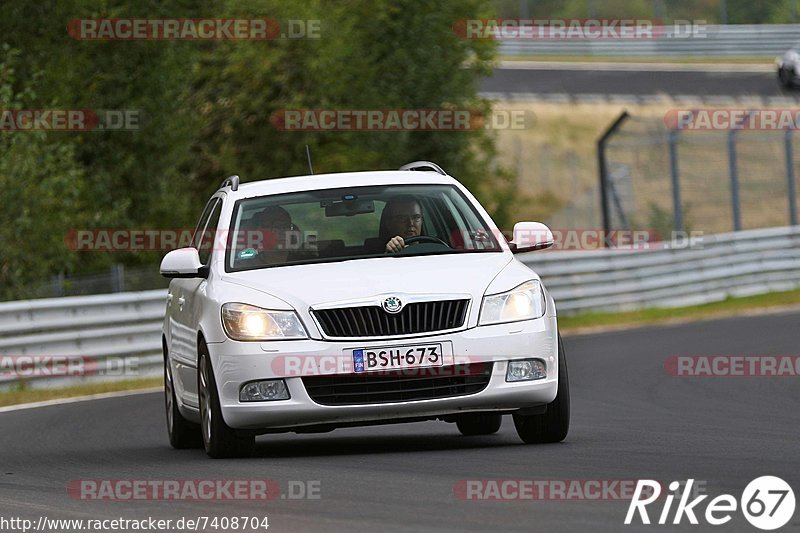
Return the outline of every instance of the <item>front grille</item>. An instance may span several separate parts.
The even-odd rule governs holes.
[[[463,326],[466,315],[469,299],[410,303],[404,306],[400,313],[390,315],[379,306],[369,306],[338,308],[313,311],[326,337],[369,337],[399,335],[432,332],[451,329]]]
[[[454,397],[477,393],[485,389],[491,377],[493,363],[477,363],[477,364],[422,368],[372,373],[302,377],[303,383],[311,399],[319,405],[344,405],[373,404]]]

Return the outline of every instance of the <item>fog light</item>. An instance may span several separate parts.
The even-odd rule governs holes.
[[[547,377],[546,368],[544,362],[538,359],[528,359],[530,360],[509,361],[507,370],[506,379],[507,382],[513,382],[522,381],[543,379]]]
[[[286,400],[290,398],[284,379],[277,379],[275,380],[270,380],[251,382],[242,386],[240,392],[239,401],[244,402],[270,401],[279,400]]]

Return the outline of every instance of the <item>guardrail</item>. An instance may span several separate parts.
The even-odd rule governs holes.
[[[729,297],[744,296],[800,288],[800,225],[744,231],[706,236],[692,247],[638,251],[613,250],[536,252],[527,255],[523,260],[541,276],[545,285],[554,297],[559,313],[609,310],[618,311],[655,307],[676,307],[721,301]]]
[[[158,376],[161,372],[162,357],[160,330],[164,315],[166,290],[148,291],[20,301],[0,303],[0,354],[10,356],[0,368],[0,386],[8,386],[23,381],[33,386],[44,383],[49,386],[70,385],[90,381]],[[39,368],[35,370],[26,363],[25,356],[58,356],[86,368],[125,361],[125,368],[111,365],[110,371],[81,375],[66,375],[58,369]],[[25,365],[22,372],[17,366],[10,372],[8,365]],[[39,360],[37,364],[48,365],[45,361]]]
[[[587,40],[553,39],[549,40],[521,39],[499,39],[499,54],[506,56],[625,56],[682,57],[710,57],[741,56],[762,57],[771,59],[782,54],[800,41],[800,24],[788,24],[786,25],[708,25],[702,27],[704,37],[696,36],[677,35],[673,26],[666,26],[664,34],[650,39],[603,39]]]
[[[586,311],[625,310],[652,307],[673,307],[719,301],[731,296],[744,296],[800,287],[800,225],[707,236],[693,247],[636,251],[605,250],[532,252],[519,257],[539,274],[555,299],[560,314]],[[22,356],[61,355],[76,359],[87,358],[101,362],[106,359],[123,358],[135,369],[137,376],[158,376],[161,371],[160,329],[165,307],[165,290],[0,303],[0,355]],[[24,380],[34,386],[49,386],[110,378],[106,376],[18,377],[0,366],[0,384],[10,385]]]

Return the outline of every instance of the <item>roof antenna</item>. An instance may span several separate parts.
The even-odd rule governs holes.
[[[310,174],[313,175],[314,173],[311,158],[309,145],[306,144],[306,150],[309,168],[310,170]]]

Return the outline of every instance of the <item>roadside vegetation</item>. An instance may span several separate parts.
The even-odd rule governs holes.
[[[71,250],[64,239],[74,229],[192,229],[206,200],[226,175],[239,174],[243,182],[308,173],[305,146],[309,145],[316,173],[371,169],[392,169],[414,160],[433,160],[465,182],[504,225],[518,197],[512,175],[496,162],[493,140],[482,128],[469,131],[337,132],[281,131],[270,122],[272,115],[290,109],[464,109],[488,112],[489,102],[477,96],[478,79],[490,72],[496,46],[492,41],[462,40],[451,31],[454,19],[494,16],[488,0],[399,3],[393,0],[305,1],[206,0],[182,5],[180,10],[158,1],[110,3],[99,0],[48,0],[41,2],[17,2],[6,6],[0,21],[0,110],[75,109],[134,111],[141,117],[135,131],[50,131],[0,132],[0,196],[5,200],[0,215],[0,299],[13,299],[26,284],[45,282],[59,273],[69,276],[105,271],[113,264],[157,265],[162,253],[78,252]],[[143,17],[152,18],[269,18],[279,20],[319,21],[319,38],[221,41],[162,40],[152,41],[77,40],[68,34],[67,25],[73,19]]]
[[[164,381],[160,378],[149,378],[145,379],[137,379],[84,384],[66,387],[54,388],[32,388],[24,384],[17,384],[11,388],[0,391],[0,406],[31,403],[59,399],[132,390],[146,389],[161,386]]]
[[[785,309],[800,310],[800,289],[791,291],[777,292],[745,297],[731,298],[718,302],[677,308],[654,308],[625,312],[591,312],[559,316],[558,320],[560,330],[565,334],[627,328],[648,325],[659,325],[699,320],[708,320],[743,315],[750,313],[769,312]]]

